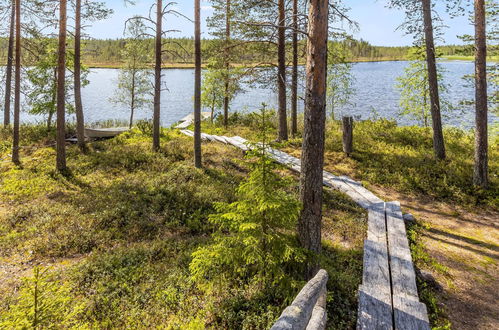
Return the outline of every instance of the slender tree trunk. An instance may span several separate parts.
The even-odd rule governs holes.
[[[19,137],[20,123],[20,95],[21,73],[21,17],[20,13],[21,9],[21,0],[16,0],[15,5],[16,28],[15,47],[15,81],[14,110],[13,141],[12,160],[14,164],[18,165],[20,164],[19,147],[19,143],[20,135]]]
[[[298,233],[302,247],[316,253],[320,253],[321,247],[322,196],[325,128],[326,104],[327,47],[328,31],[328,1],[316,0],[310,0],[307,52],[306,75],[306,85],[303,140],[301,161],[300,192],[300,197],[302,204],[302,211],[298,226]],[[308,264],[307,277],[312,277],[317,269],[317,264]]]
[[[52,125],[52,121],[54,112],[54,106],[56,105],[57,101],[57,72],[58,68],[54,66],[53,73],[53,79],[52,83],[55,88],[53,90],[51,98],[51,103],[52,107],[49,110],[49,112],[47,122],[47,130],[50,130]]]
[[[488,119],[487,88],[486,65],[487,46],[486,43],[486,17],[484,0],[474,0],[475,16],[475,83],[476,95],[475,99],[476,113],[475,152],[474,175],[473,180],[475,185],[485,188],[488,186]]]
[[[226,15],[225,19],[226,19],[225,49],[224,51],[226,75],[225,79],[225,84],[224,88],[225,90],[223,108],[224,106],[224,126],[227,127],[228,125],[229,98],[230,76],[229,74],[230,68],[229,50],[228,49],[231,37],[231,26],[230,22],[231,12],[231,0],[226,0]]]
[[[78,145],[81,151],[86,152],[87,148],[86,147],[84,131],[84,117],[82,101],[81,90],[81,0],[75,0],[75,30],[74,61],[74,94],[75,102],[76,124],[77,137]]]
[[[157,7],[155,47],[155,75],[154,98],[153,123],[153,150],[157,152],[160,148],[160,119],[161,77],[162,41],[162,21],[163,17],[162,8],[163,10],[162,0],[157,0]]]
[[[65,82],[66,60],[66,41],[67,33],[66,29],[67,25],[67,0],[60,0],[59,36],[57,78],[57,120],[56,143],[57,154],[56,155],[56,167],[58,171],[65,172],[67,168],[66,163],[65,136]]]
[[[11,5],[12,6],[11,10],[10,25],[8,47],[6,74],[5,94],[4,115],[4,126],[10,125],[11,92],[12,88],[12,76],[13,58],[13,54],[15,34],[15,21],[16,5],[14,0]]]
[[[278,140],[282,141],[288,139],[286,104],[286,52],[285,48],[286,44],[285,31],[285,0],[278,0],[279,21],[278,24],[278,75],[277,79],[278,89],[278,115],[279,119]]]
[[[195,0],[194,7],[195,15],[195,34],[194,38],[195,42],[195,79],[194,102],[194,155],[195,167],[200,168],[202,167],[201,150],[201,39],[200,16],[200,0]]]
[[[136,86],[135,88],[135,83],[136,79],[137,71],[136,69],[133,69],[132,79],[131,94],[131,98],[130,111],[131,109],[130,117],[129,128],[131,129],[133,125],[133,121],[135,105],[135,98],[136,100],[135,94]]]
[[[297,33],[298,25],[298,0],[293,0],[293,38],[292,42],[293,46],[293,60],[292,79],[291,90],[292,88],[291,103],[291,133],[294,138],[297,133],[297,113],[298,91],[298,31]]]
[[[438,82],[436,63],[436,59],[433,33],[432,14],[432,7],[431,0],[422,0],[426,49],[426,56],[428,75],[428,81],[430,93],[431,111],[433,131],[433,142],[434,152],[437,159],[444,159],[446,158],[444,140],[442,129],[440,106]]]

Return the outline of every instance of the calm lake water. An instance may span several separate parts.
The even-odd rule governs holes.
[[[416,124],[413,120],[399,116],[399,92],[396,87],[396,78],[402,75],[407,62],[399,61],[377,62],[358,63],[353,65],[353,74],[355,78],[355,92],[352,98],[352,104],[340,109],[339,114],[349,114],[361,119],[380,117],[397,120],[398,124],[405,125]],[[115,104],[109,100],[116,93],[117,79],[119,70],[113,69],[92,69],[89,75],[90,84],[83,89],[84,110],[87,123],[113,119],[128,121],[129,111],[122,106]],[[161,121],[163,126],[169,126],[193,111],[193,101],[194,69],[165,69],[163,73],[163,82],[167,88],[162,94],[161,107]],[[450,87],[448,93],[445,97],[454,104],[464,99],[473,99],[475,90],[466,86],[461,77],[466,74],[472,74],[474,70],[474,63],[465,61],[451,61],[440,63],[446,71],[444,77],[445,83]],[[276,92],[271,88],[254,87],[254,85],[244,84],[244,92],[237,95],[231,106],[231,112],[256,111],[263,101],[271,107],[275,107],[277,101]],[[444,124],[469,128],[474,125],[474,115],[472,109],[464,109],[461,105],[461,111],[444,119]],[[43,120],[43,117],[22,113],[21,118],[23,122],[34,122]],[[147,119],[152,118],[152,109],[139,111],[136,115],[136,119]],[[490,115],[491,123],[499,118]],[[302,100],[299,104],[301,112],[304,106]],[[74,116],[69,116],[69,120],[74,120]],[[1,120],[4,114],[0,113]]]

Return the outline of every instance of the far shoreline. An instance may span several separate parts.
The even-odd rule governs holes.
[[[393,58],[377,58],[373,59],[367,58],[361,58],[353,59],[347,63],[359,63],[382,62],[397,62],[410,61],[406,58],[395,57]],[[93,69],[120,69],[122,64],[118,63],[98,63],[86,62],[82,63],[88,68]],[[162,65],[162,69],[194,69],[195,67],[194,63],[188,62],[177,62],[173,63],[166,63]],[[447,61],[474,61],[474,56],[456,56],[450,55],[448,56],[444,56],[438,59],[440,60]],[[494,63],[499,62],[499,56],[494,56],[488,59],[488,63]],[[236,63],[234,66],[248,68],[246,67],[258,66],[255,64],[241,64]],[[206,69],[207,64],[203,62],[202,67]],[[267,64],[268,65],[259,65],[259,67],[271,66]],[[300,63],[299,66],[304,66],[306,63]]]
[[[379,58],[357,58],[350,61],[347,63],[359,63],[392,62],[398,62],[409,61],[409,59],[405,57],[383,57]],[[82,61],[84,66],[90,69],[120,69],[124,63],[117,63],[115,62],[105,63]],[[162,64],[162,69],[194,69],[195,66],[193,62],[174,62],[172,63],[166,63]],[[449,55],[439,58],[440,61],[454,61],[458,62],[461,61],[474,62],[474,56],[465,56]],[[263,67],[270,66],[270,64],[263,65],[255,63],[249,63],[245,64],[237,63],[233,63],[234,67],[246,68],[253,67]],[[491,56],[487,58],[487,63],[495,63],[499,62],[499,56]],[[206,68],[208,63],[203,63],[201,68]],[[298,66],[304,66],[305,62],[301,62]],[[3,67],[7,65],[3,62],[0,66]]]

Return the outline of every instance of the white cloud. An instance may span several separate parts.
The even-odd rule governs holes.
[[[202,9],[200,10],[207,11],[212,11],[213,9],[213,7],[209,5],[204,5],[200,7]]]

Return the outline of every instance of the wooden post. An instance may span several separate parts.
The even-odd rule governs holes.
[[[350,116],[347,117],[343,117],[342,121],[343,129],[343,150],[349,157],[353,150],[353,118]]]

